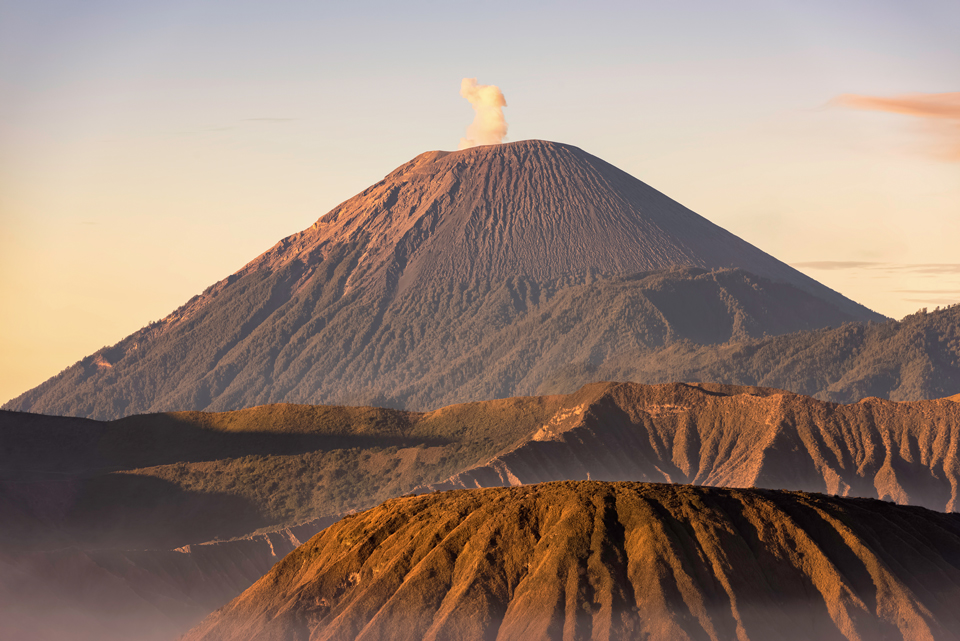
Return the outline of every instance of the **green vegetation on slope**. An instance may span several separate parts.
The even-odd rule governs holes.
[[[898,401],[940,398],[955,394],[960,390],[960,304],[930,312],[922,310],[899,321],[892,320],[881,323],[846,323],[838,327],[807,331],[715,345],[701,345],[688,340],[679,341],[651,350],[634,350],[621,353],[599,365],[588,362],[574,363],[556,371],[533,392],[540,393],[560,393],[594,380],[629,380],[647,383],[662,383],[679,380],[773,387],[834,402],[851,403],[870,396]]]
[[[853,318],[806,292],[735,269],[679,269],[626,276],[603,276],[591,272],[547,281],[518,276],[501,281],[441,282],[395,294],[347,290],[345,267],[360,258],[356,251],[344,247],[308,274],[302,262],[284,264],[273,271],[246,273],[205,295],[205,305],[190,303],[167,319],[85,359],[6,405],[5,409],[109,419],[135,413],[191,409],[223,411],[270,403],[373,405],[422,410],[458,403],[533,394],[574,391],[584,383],[605,379],[596,373],[609,363],[650,362],[662,367],[662,381],[687,378],[670,375],[682,366],[699,364],[688,350],[697,345],[738,345],[764,337],[840,324]],[[690,347],[678,358],[670,358],[677,346]],[[770,361],[757,364],[759,371],[776,367]]]

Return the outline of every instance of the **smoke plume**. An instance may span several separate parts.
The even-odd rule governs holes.
[[[477,78],[464,78],[461,83],[460,94],[470,102],[476,113],[475,119],[467,129],[466,136],[460,140],[459,149],[464,149],[480,145],[500,144],[507,133],[507,125],[501,108],[507,105],[504,96],[498,87],[491,85],[477,85]]]
[[[931,135],[935,154],[947,160],[960,161],[960,92],[923,94],[917,93],[887,98],[849,94],[844,94],[834,99],[833,104],[853,109],[879,111],[901,114],[920,118]]]

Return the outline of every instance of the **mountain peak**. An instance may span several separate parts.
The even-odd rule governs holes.
[[[424,152],[321,218],[301,239],[301,253],[350,242],[364,248],[350,286],[382,285],[393,287],[423,286],[437,279],[458,282],[501,279],[519,276],[543,280],[588,273],[625,275],[684,266],[704,268],[738,268],[777,281],[789,283],[835,305],[855,317],[880,318],[737,237],[637,179],[573,145],[539,140],[528,140],[450,152]]]
[[[633,350],[647,350],[680,340],[719,342],[882,318],[800,273],[608,163],[569,144],[532,140],[446,152],[423,153],[333,210],[308,229],[292,235],[166,317],[80,363],[7,405],[12,409],[112,418],[133,412],[194,409],[225,410],[272,402],[371,404],[426,408],[448,403],[533,393],[568,367],[592,367]]]

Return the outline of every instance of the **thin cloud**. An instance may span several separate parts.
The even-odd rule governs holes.
[[[843,94],[832,100],[830,104],[853,109],[885,112],[905,115],[921,119],[931,138],[933,154],[946,160],[960,162],[960,92],[949,92],[945,93],[915,93],[886,98],[853,94]]]
[[[808,262],[799,262],[791,264],[795,267],[802,268],[825,270],[836,270],[853,269],[877,267],[885,263],[857,261],[810,261]]]
[[[276,123],[280,123],[291,122],[297,120],[294,118],[265,118],[252,118],[244,119],[243,122],[259,122]]]
[[[952,298],[945,298],[927,299],[909,298],[904,300],[909,302],[925,304],[950,305],[960,303],[960,297],[956,297]]]
[[[862,261],[809,261],[792,263],[793,267],[817,270],[847,270],[851,269],[878,270],[892,272],[906,272],[920,274],[960,274],[960,264],[940,263],[925,263],[909,264]]]
[[[924,118],[938,118],[954,120],[960,120],[960,92],[930,94],[916,93],[889,98],[866,96],[855,94],[843,94],[833,100],[838,105],[854,109],[882,111],[907,115]]]
[[[906,265],[892,265],[890,268],[905,271],[923,274],[960,274],[960,264],[908,264]]]
[[[929,289],[904,289],[900,290],[894,290],[894,293],[921,294],[939,294],[960,296],[960,290]]]

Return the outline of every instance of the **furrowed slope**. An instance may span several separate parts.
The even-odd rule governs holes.
[[[444,482],[426,487],[420,491],[468,487],[526,484],[567,479],[622,480],[667,482],[717,486],[780,488],[876,498],[949,511],[960,511],[960,404],[947,400],[897,403],[874,398],[843,406],[768,388],[739,388],[734,386],[669,384],[650,386],[626,383],[589,385],[582,390],[582,403],[573,394],[558,413],[522,444]]]
[[[288,238],[162,320],[89,357],[5,405],[5,409],[109,419],[136,413],[188,409],[222,411],[276,402],[365,404],[424,409],[453,403],[531,393],[547,374],[571,362],[543,347],[585,334],[595,349],[587,356],[598,364],[625,344],[648,349],[681,339],[713,343],[882,318],[771,257],[612,166],[572,146],[537,140],[420,156],[330,212],[309,229]],[[491,373],[476,365],[450,377],[451,354],[478,363],[512,336],[516,352]],[[582,298],[614,306],[595,308],[589,319],[579,315]],[[706,309],[706,317],[684,314],[688,308]],[[516,342],[521,335],[536,335],[537,341]]]
[[[736,490],[675,485],[586,482],[562,482],[515,488],[463,490],[393,500],[333,525],[293,552],[257,583],[186,636],[188,641],[266,640],[457,640],[668,639],[960,639],[960,516],[873,501],[764,490]]]
[[[294,546],[346,512],[409,492],[442,488],[506,485],[564,479],[653,480],[713,485],[799,489],[881,498],[946,510],[957,510],[959,403],[949,400],[897,403],[872,399],[851,405],[837,405],[768,388],[597,383],[566,396],[518,398],[452,406],[424,414],[375,408],[276,405],[218,414],[190,412],[130,417],[111,422],[0,412],[0,588],[0,637],[39,639],[128,639],[139,626],[171,638],[195,624],[203,614],[239,593]]]

